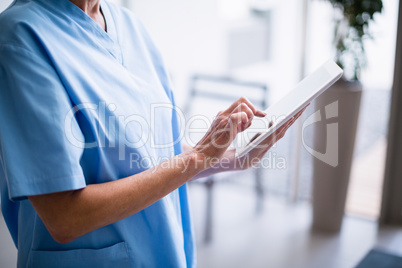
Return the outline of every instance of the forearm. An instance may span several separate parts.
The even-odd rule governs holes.
[[[198,173],[201,169],[202,165],[197,165],[195,155],[190,152],[184,153],[141,173],[129,177],[106,183],[90,185],[80,190],[37,196],[30,196],[29,198],[37,212],[56,241],[63,243],[69,242],[82,235],[99,228],[123,219],[136,213],[149,206],[182,185]]]
[[[206,177],[211,176],[218,173],[229,171],[243,170],[248,168],[250,166],[246,159],[239,159],[235,157],[235,152],[237,151],[233,148],[227,150],[224,154],[219,160],[219,162],[212,167],[209,168],[202,171],[192,178],[192,180],[194,180]],[[185,151],[190,151],[192,147],[183,147]]]

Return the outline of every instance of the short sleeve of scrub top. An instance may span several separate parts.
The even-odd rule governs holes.
[[[29,195],[35,195],[84,188],[86,185],[82,169],[79,162],[83,149],[75,146],[68,141],[64,128],[65,120],[72,107],[71,101],[66,93],[60,80],[49,62],[27,50],[7,45],[0,45],[0,81],[1,88],[0,95],[0,140],[2,165],[9,188],[8,197],[13,200],[25,198]],[[71,119],[71,125],[76,136],[83,136],[75,119]]]
[[[16,0],[7,10],[0,14],[0,105],[0,180],[2,213],[18,251],[18,267],[194,267],[196,263],[193,234],[186,185],[182,186],[147,208],[125,219],[93,231],[66,244],[60,244],[54,241],[26,196],[81,189],[90,184],[104,183],[116,180],[142,172],[181,152],[179,123],[170,82],[159,53],[142,24],[133,14],[125,9],[101,0],[101,7],[107,26],[107,33],[80,9],[68,0]]]

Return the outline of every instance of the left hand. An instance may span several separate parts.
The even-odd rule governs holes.
[[[274,133],[269,136],[263,141],[255,148],[251,150],[248,154],[240,158],[237,158],[233,161],[238,161],[238,166],[242,169],[246,169],[250,167],[254,166],[259,163],[262,158],[274,144],[282,138],[283,138],[286,132],[293,123],[300,117],[307,107],[308,105],[305,107],[274,132]]]

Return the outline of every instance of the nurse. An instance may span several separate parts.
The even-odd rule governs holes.
[[[298,117],[293,118],[273,135],[266,139],[262,148],[255,149],[244,159],[235,160],[234,151],[227,148],[238,133],[247,128],[254,116],[264,116],[264,112],[257,110],[246,98],[241,98],[219,114],[207,133],[195,147],[182,149],[171,84],[159,53],[139,20],[127,10],[102,0],[17,0],[0,15],[0,162],[0,180],[2,213],[18,251],[18,267],[196,267],[194,242],[187,196],[186,181],[221,171],[247,168],[260,159]]]

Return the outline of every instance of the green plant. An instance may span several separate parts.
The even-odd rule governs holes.
[[[349,79],[359,81],[361,70],[366,64],[366,58],[364,44],[364,40],[368,38],[372,38],[368,30],[369,23],[373,20],[376,13],[381,13],[383,6],[382,0],[329,0],[334,7],[338,11],[335,20],[334,42],[336,49],[336,61],[338,65],[345,69],[345,73],[346,79]]]

